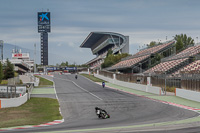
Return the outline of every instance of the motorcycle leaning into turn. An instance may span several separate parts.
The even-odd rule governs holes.
[[[105,119],[110,118],[110,115],[104,110],[98,107],[95,107],[96,113],[96,115],[100,118]]]

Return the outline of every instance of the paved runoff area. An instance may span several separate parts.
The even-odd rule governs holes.
[[[40,88],[34,88],[32,92],[31,97],[43,97],[56,99],[55,91],[54,87],[44,87]]]

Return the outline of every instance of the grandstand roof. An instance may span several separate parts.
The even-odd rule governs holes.
[[[103,37],[105,36],[103,35],[115,35],[121,37],[125,38],[124,37],[124,35],[118,33],[108,32],[91,32],[83,42],[80,46],[80,47],[85,48],[90,48],[99,40]]]
[[[158,45],[152,47],[141,51],[133,55],[123,59],[119,62],[111,67],[110,67],[106,70],[122,69],[130,68],[140,62],[145,60],[149,58],[152,53],[156,53],[163,50],[164,49],[174,44],[176,42],[172,40],[173,41],[168,41],[162,44]]]

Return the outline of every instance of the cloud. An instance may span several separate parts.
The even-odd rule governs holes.
[[[59,47],[61,47],[63,45],[60,43],[56,45]]]
[[[66,43],[69,45],[67,46],[74,47],[75,47],[76,44],[72,42]]]

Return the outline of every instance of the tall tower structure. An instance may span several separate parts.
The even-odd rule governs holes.
[[[37,13],[38,17],[38,33],[42,34],[40,35],[41,43],[41,65],[48,65],[48,34],[51,30],[50,21],[50,12],[39,12]]]

